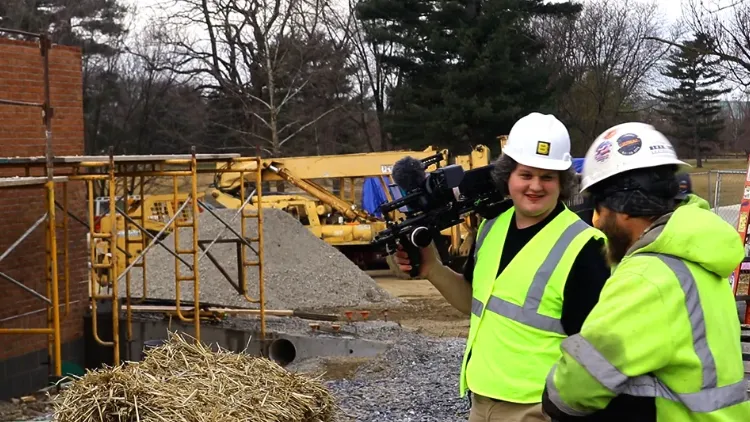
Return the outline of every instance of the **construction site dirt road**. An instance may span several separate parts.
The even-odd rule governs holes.
[[[390,271],[369,271],[368,274],[376,280],[378,286],[403,302],[397,305],[387,305],[375,304],[366,306],[345,308],[322,308],[310,309],[315,312],[342,314],[348,310],[354,311],[353,315],[362,319],[358,311],[369,311],[368,320],[377,320],[397,322],[406,328],[410,328],[431,336],[442,337],[464,337],[468,334],[469,324],[469,316],[461,313],[454,308],[445,300],[434,286],[428,280],[404,280],[392,277]]]

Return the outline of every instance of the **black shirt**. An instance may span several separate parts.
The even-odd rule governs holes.
[[[561,321],[566,334],[571,335],[578,333],[584,321],[598,300],[599,294],[610,274],[610,269],[605,259],[604,250],[604,240],[591,239],[581,250],[570,271],[564,290],[564,298]],[[542,221],[532,226],[522,229],[518,228],[513,217],[506,238],[497,274],[501,273],[524,246],[551,221],[565,209],[561,201],[554,210]],[[472,247],[464,267],[463,275],[466,280],[471,283],[473,278],[475,243]]]
[[[571,268],[564,289],[564,299],[562,308],[561,323],[566,334],[570,336],[579,333],[585,320],[598,301],[600,293],[611,272],[606,260],[603,240],[591,239],[580,251]],[[620,395],[613,399],[606,409],[583,418],[556,413],[556,420],[562,422],[624,422],[628,421],[639,422],[656,422],[656,411],[654,398]],[[552,212],[542,221],[530,227],[519,229],[513,216],[509,227],[503,248],[497,275],[501,273],[524,246],[552,220],[565,209],[561,201]],[[472,247],[464,267],[463,276],[470,284],[473,280],[475,243]],[[593,210],[589,207],[580,207],[576,213],[585,222],[591,226]],[[494,212],[485,216],[490,220],[510,208],[511,203],[504,203]],[[548,398],[545,390],[543,401],[544,409],[550,413],[556,412]]]

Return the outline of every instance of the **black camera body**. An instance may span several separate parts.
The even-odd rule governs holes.
[[[441,231],[461,223],[468,214],[475,213],[484,218],[498,208],[507,196],[507,190],[496,187],[491,177],[492,164],[466,171],[460,165],[452,164],[425,174],[425,169],[441,160],[443,154],[438,154],[420,161],[412,157],[406,157],[398,161],[393,168],[393,177],[397,184],[406,193],[403,197],[381,205],[380,208],[386,221],[387,228],[376,235],[372,242],[377,247],[383,247],[389,255],[396,253],[400,244],[407,252],[412,266],[410,273],[412,277],[419,275],[421,265],[420,249],[429,246],[434,240],[443,264],[449,264],[451,260],[447,245],[441,241]],[[400,221],[393,221],[390,217],[390,212],[402,208],[406,217]]]

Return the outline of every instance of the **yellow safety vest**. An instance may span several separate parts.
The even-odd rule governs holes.
[[[585,223],[574,213],[566,208],[553,219],[521,249],[498,277],[497,272],[509,225],[513,221],[514,207],[493,219],[482,222],[478,231],[472,287],[473,295],[470,328],[460,378],[460,395],[465,396],[467,388],[476,394],[500,400],[519,403],[537,403],[541,400],[547,374],[561,355],[560,344],[567,337],[560,322],[564,288],[570,270],[581,249],[591,238],[605,238],[603,233]]]

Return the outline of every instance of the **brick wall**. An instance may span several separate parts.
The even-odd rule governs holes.
[[[81,58],[80,49],[55,45],[49,54],[51,104],[54,109],[52,131],[54,155],[80,155],[84,152]],[[0,99],[34,102],[43,102],[43,70],[40,50],[35,42],[17,41],[0,38]],[[0,157],[39,156],[44,154],[45,134],[40,108],[11,105],[0,105]],[[70,343],[83,335],[83,315],[88,299],[86,229],[74,220],[69,219],[69,249],[70,301],[74,302],[65,317],[65,308],[61,309],[63,343]],[[2,222],[2,235],[0,239],[0,253],[4,252],[45,213],[44,187],[0,189],[0,218]],[[43,224],[0,263],[0,271],[20,281],[47,297],[45,277],[45,233]],[[0,328],[19,328],[46,327],[47,319],[46,305],[39,299],[0,278]],[[24,355],[37,355],[48,347],[47,335],[0,335],[0,362]],[[68,201],[71,212],[86,221],[85,185],[81,182],[71,182],[68,187]],[[60,301],[65,302],[63,251],[63,230],[57,229],[59,255]],[[23,169],[10,170],[0,170],[0,176],[23,175]],[[62,203],[62,187],[58,183],[57,198]],[[2,320],[28,313],[29,315],[7,321]],[[57,210],[58,223],[62,223],[62,213]],[[7,378],[0,374],[3,381],[8,382]]]

